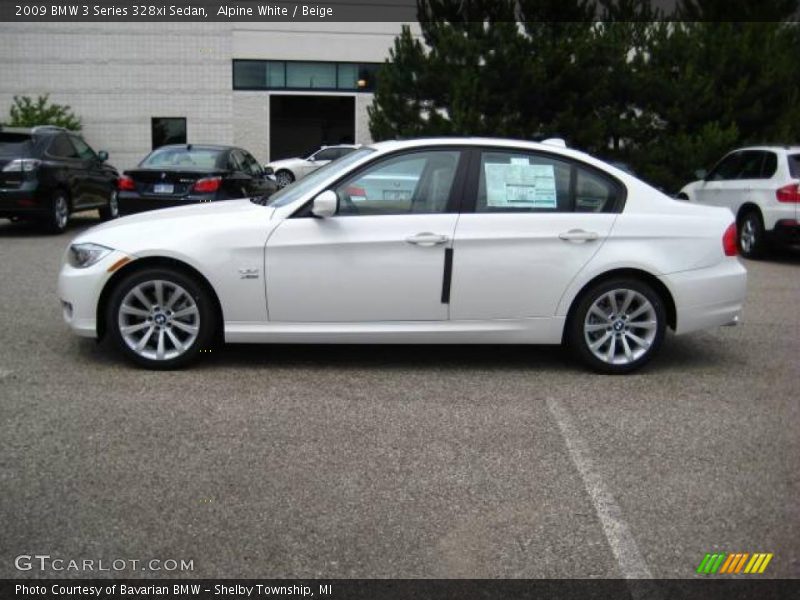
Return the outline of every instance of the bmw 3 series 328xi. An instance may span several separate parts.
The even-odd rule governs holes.
[[[680,202],[665,195],[627,173],[554,140],[542,143],[495,139],[450,138],[383,142],[364,146],[266,199],[248,199],[176,208],[133,216],[88,229],[68,247],[58,285],[65,319],[77,335],[109,339],[136,364],[155,369],[185,366],[217,340],[239,343],[567,344],[591,369],[608,373],[629,373],[649,361],[661,346],[667,327],[680,334],[737,322],[745,294],[746,272],[736,255],[736,230],[730,210]]]

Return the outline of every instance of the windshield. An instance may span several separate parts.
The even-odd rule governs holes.
[[[220,149],[204,148],[170,147],[166,147],[155,151],[141,162],[141,167],[157,168],[172,167],[195,169],[215,169],[219,157],[224,151]]]
[[[284,188],[271,196],[268,206],[279,207],[287,205],[303,196],[335,172],[344,170],[351,165],[356,163],[366,156],[374,152],[373,148],[363,147],[357,150],[329,163],[302,179]]]

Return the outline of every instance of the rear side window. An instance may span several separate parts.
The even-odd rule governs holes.
[[[59,135],[54,137],[49,146],[47,152],[51,155],[58,158],[77,158],[77,153],[72,143],[71,143],[66,135]]]
[[[791,177],[800,179],[800,154],[795,154],[793,155],[789,155],[787,156],[789,167]]]
[[[762,167],[765,155],[765,153],[758,151],[747,151],[742,153],[742,160],[737,174],[736,175],[736,179],[757,179],[762,177]]]
[[[737,178],[741,168],[742,159],[743,159],[742,153],[734,153],[723,158],[712,170],[707,177],[707,180],[712,181],[731,180]]]
[[[777,169],[777,155],[772,152],[765,152],[764,160],[762,170],[762,178],[768,179],[774,176]]]
[[[31,135],[8,132],[0,132],[0,156],[9,157],[27,157],[31,155],[33,148],[33,144]]]
[[[500,151],[482,151],[481,156],[476,212],[541,212],[545,213],[584,212],[614,212],[618,210],[623,193],[621,185],[611,178],[593,169],[559,158],[532,153]]]

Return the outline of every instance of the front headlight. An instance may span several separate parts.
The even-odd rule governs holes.
[[[71,266],[77,268],[86,268],[95,264],[110,253],[113,250],[101,245],[90,243],[82,243],[80,244],[74,244],[69,247],[68,256],[68,261]]]

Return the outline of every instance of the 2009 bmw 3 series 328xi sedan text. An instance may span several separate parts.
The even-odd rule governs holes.
[[[59,292],[66,321],[79,336],[110,338],[132,361],[149,368],[175,368],[189,363],[214,341],[272,343],[568,344],[582,361],[599,372],[626,373],[643,365],[659,350],[667,326],[679,334],[736,322],[745,296],[746,272],[736,256],[736,230],[730,210],[676,201],[621,170],[554,141],[541,143],[492,139],[445,139],[382,142],[362,147],[275,194],[266,202],[247,199],[170,209],[128,217],[87,230],[69,245],[60,277]]]

